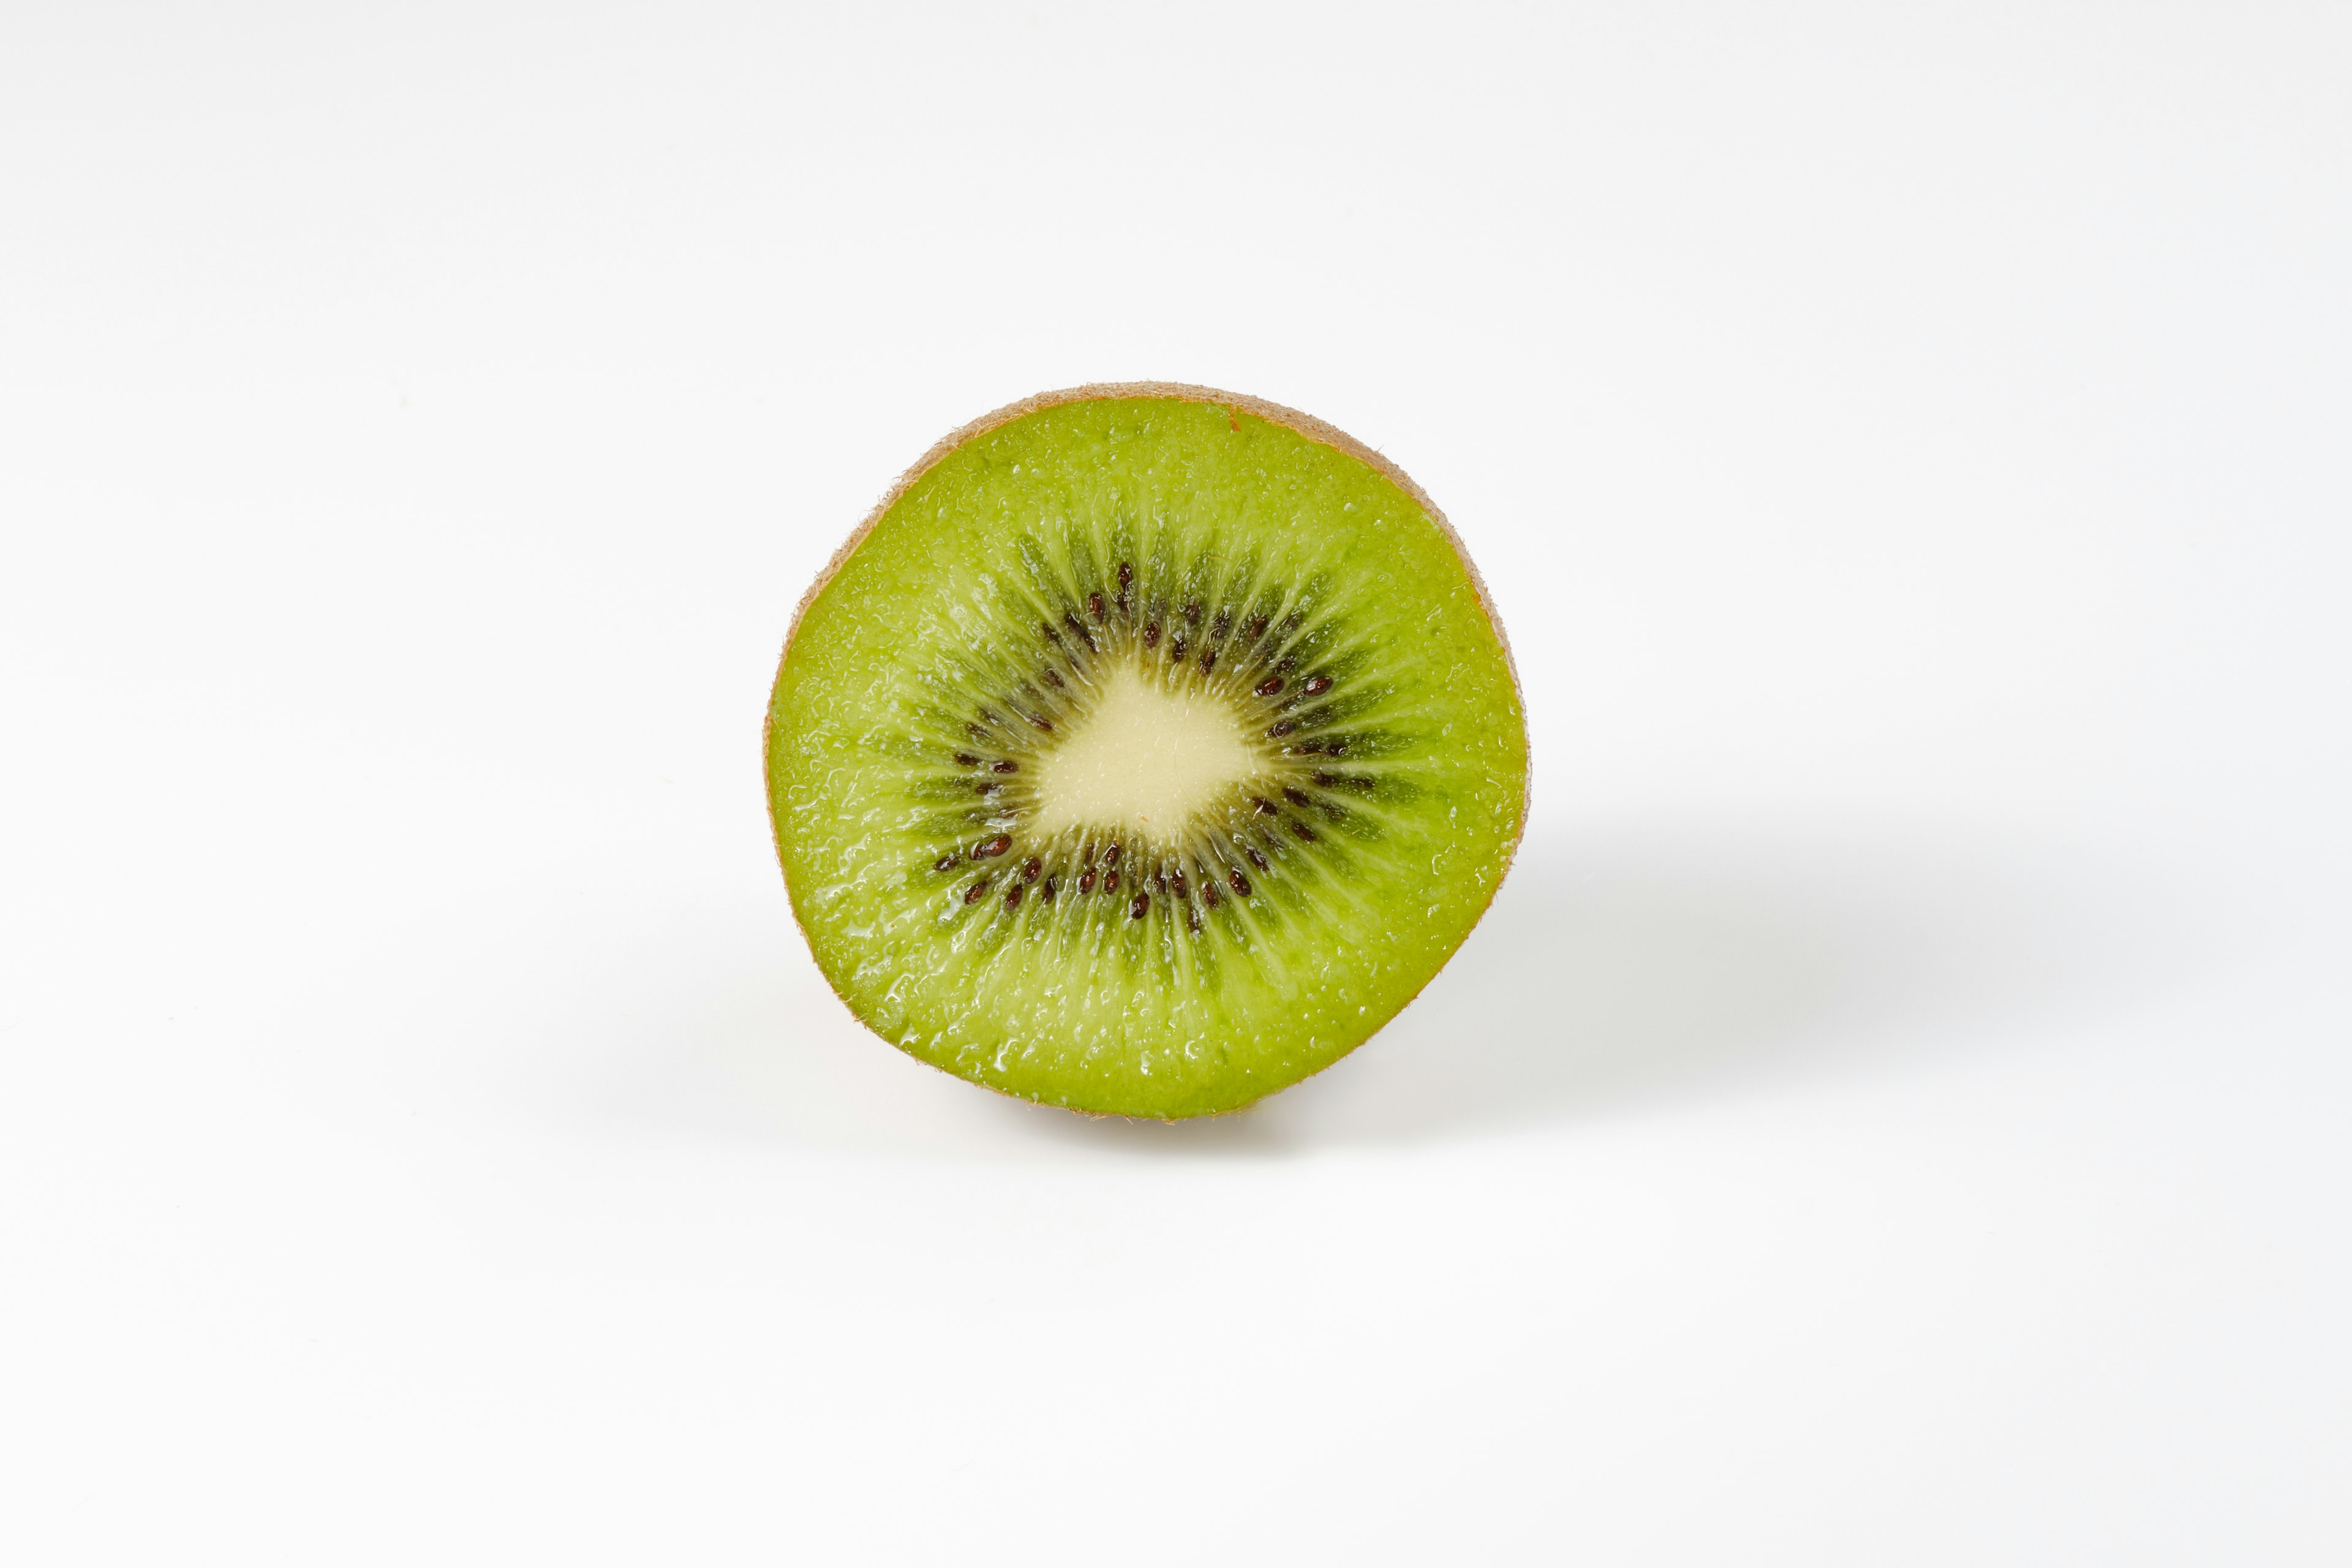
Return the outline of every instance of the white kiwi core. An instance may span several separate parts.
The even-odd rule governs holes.
[[[1225,694],[1184,681],[1163,681],[1157,668],[1118,661],[1110,664],[1099,687],[1088,694],[1085,717],[1033,764],[1037,804],[1032,831],[1042,837],[1070,828],[1123,831],[1171,841],[1193,813],[1230,798],[1234,791],[1266,772],[1265,751]]]

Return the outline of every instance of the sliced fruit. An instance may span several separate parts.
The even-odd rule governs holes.
[[[1174,1119],[1236,1109],[1330,1064],[1397,1014],[1454,952],[1494,897],[1523,827],[1528,766],[1523,711],[1503,637],[1475,573],[1435,507],[1395,468],[1337,431],[1292,410],[1204,388],[1141,383],[1048,394],[988,416],[937,446],[885,497],[803,602],[773,689],[766,740],[771,813],[789,891],[820,969],[859,1020],[913,1056],[993,1089],[1076,1110]]]

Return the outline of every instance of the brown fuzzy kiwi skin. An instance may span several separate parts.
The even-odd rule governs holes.
[[[940,438],[890,486],[827,563],[797,605],[779,660],[778,681],[805,612],[889,510],[933,467],[970,440],[1036,412],[1068,404],[1097,401],[1161,400],[1198,403],[1244,412],[1344,453],[1371,468],[1406,494],[1440,530],[1465,573],[1505,656],[1507,670],[1524,714],[1525,698],[1509,642],[1482,575],[1447,518],[1416,482],[1381,454],[1318,417],[1263,399],[1195,384],[1165,382],[1099,383],[1037,394],[988,413]],[[1471,928],[1482,921],[1507,876],[1524,836],[1532,794],[1532,752],[1524,778],[1518,829],[1505,848],[1503,868]],[[778,867],[784,866],[781,821],[764,775],[772,743],[773,708],[763,716],[761,737],[762,778]],[[787,874],[786,893],[805,941],[806,923]],[[1234,1115],[1260,1102],[1255,1100],[1204,1117],[1180,1119],[1203,1121]],[[1116,1114],[1055,1107],[1094,1121]],[[1047,1103],[997,1090],[1024,1103]],[[1315,1077],[1353,1051],[1306,1076]],[[1418,991],[1397,1009],[1400,1015],[1419,994]],[[1155,1119],[1119,1117],[1129,1121]]]

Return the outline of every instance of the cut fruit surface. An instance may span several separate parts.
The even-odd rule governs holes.
[[[1288,410],[1213,390],[1149,384],[1047,395],[991,416],[940,445],[884,500],[803,605],[772,694],[767,776],[777,846],[796,913],[824,975],[862,1022],[916,1057],[992,1089],[1076,1110],[1170,1118],[1236,1109],[1330,1064],[1395,1015],[1454,952],[1493,897],[1523,827],[1528,769],[1523,713],[1505,645],[1477,579],[1444,520],[1402,473],[1335,430]]]

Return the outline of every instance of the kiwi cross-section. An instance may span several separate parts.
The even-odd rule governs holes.
[[[1422,491],[1386,460],[1318,420],[1257,400],[1198,387],[1137,383],[1043,395],[985,416],[936,446],[884,497],[801,604],[772,694],[765,757],[775,840],[793,907],[821,971],[859,1020],[919,1059],[1008,1094],[1089,1112],[1178,1119],[1236,1109],[1331,1064],[1397,1014],[1456,950],[1496,894],[1525,823],[1528,756],[1521,701],[1501,627],[1459,541]]]

